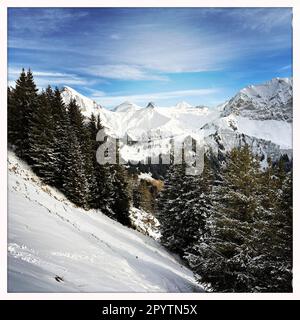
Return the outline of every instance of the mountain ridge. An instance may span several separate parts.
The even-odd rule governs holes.
[[[199,137],[199,141],[204,141],[206,147],[216,153],[227,151],[236,146],[244,144],[246,139],[251,144],[256,146],[254,151],[261,155],[280,155],[287,150],[292,150],[292,97],[293,87],[292,78],[275,78],[262,84],[246,86],[230,99],[222,104],[213,108],[192,106],[183,101],[174,106],[168,107],[160,107],[150,101],[146,107],[141,107],[129,101],[124,102],[112,110],[106,109],[90,99],[83,96],[70,88],[63,90],[63,98],[66,104],[74,97],[86,118],[92,112],[99,114],[108,135],[124,137],[128,134],[137,142],[147,135],[150,139],[161,140],[161,144],[172,138],[182,141],[187,136]],[[142,159],[144,154],[136,155],[137,150],[142,146],[134,146],[128,147],[121,146],[121,154],[127,152],[127,155],[123,154],[125,159],[136,158]],[[154,155],[161,152],[160,143],[152,151]],[[224,145],[219,145],[222,140]]]
[[[275,78],[260,85],[251,85],[242,89],[224,105],[223,116],[227,116],[232,113],[257,120],[280,120],[292,122],[292,79],[286,78]]]

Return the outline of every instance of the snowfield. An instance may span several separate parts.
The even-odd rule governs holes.
[[[41,183],[26,165],[10,152],[8,160],[9,179],[8,250],[8,292],[199,292],[203,290],[196,282],[191,271],[182,265],[178,259],[169,253],[156,241],[122,225],[110,219],[97,210],[86,211],[75,207],[59,192]]]
[[[284,121],[272,120],[254,120],[232,114],[228,116],[220,118],[204,126],[203,132],[206,137],[216,132],[220,132],[229,131],[238,133],[242,133],[251,137],[264,140],[273,142],[277,145],[282,149],[292,149],[292,123]]]

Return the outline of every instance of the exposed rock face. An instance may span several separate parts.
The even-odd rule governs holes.
[[[275,120],[292,122],[292,79],[284,78],[276,78],[263,84],[254,86],[252,85],[241,90],[241,91],[225,104],[222,116],[227,116],[233,113],[240,116],[256,120]]]

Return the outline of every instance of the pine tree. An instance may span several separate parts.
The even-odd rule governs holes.
[[[238,149],[234,149],[230,152],[227,165],[221,174],[219,183],[213,189],[212,198],[214,198],[213,205],[210,215],[207,219],[206,224],[207,233],[193,246],[194,254],[189,255],[188,259],[191,266],[201,277],[203,282],[210,283],[216,291],[227,291],[242,292],[249,291],[253,275],[249,269],[250,264],[252,260],[256,255],[255,244],[258,240],[259,232],[259,227],[255,223],[260,206],[259,205],[260,198],[258,193],[259,165],[258,159],[252,155],[248,146]]]
[[[91,168],[92,171],[90,175],[90,198],[89,203],[91,208],[101,209],[106,212],[108,205],[107,197],[108,189],[107,182],[108,176],[108,172],[107,167],[98,163],[96,158],[96,154],[99,143],[96,141],[96,137],[99,130],[103,129],[101,122],[99,114],[96,119],[95,114],[92,114],[88,124],[87,128],[89,135],[90,154]]]
[[[276,249],[275,258],[277,262],[277,274],[272,279],[276,279],[270,291],[279,292],[277,291],[286,292],[292,292],[292,279],[293,257],[293,179],[292,170],[286,174],[286,175],[283,181],[280,192],[280,202],[278,214],[275,217],[277,223],[274,225],[278,226],[277,230],[278,232],[279,244]]]
[[[106,188],[105,196],[106,200],[106,209],[105,213],[112,218],[127,226],[131,226],[131,222],[129,217],[129,213],[131,202],[127,180],[127,173],[125,168],[120,162],[120,157],[119,142],[117,139],[116,144],[116,164],[108,164],[104,167],[108,170],[108,173],[105,186]]]
[[[38,103],[36,103],[36,108],[32,112],[31,119],[29,120],[28,139],[28,145],[27,156],[30,160],[32,167],[42,179],[46,183],[52,185],[54,184],[54,173],[53,169],[54,161],[54,139],[53,135],[55,130],[50,103],[46,93],[42,92],[38,99]]]
[[[88,199],[89,187],[84,166],[83,158],[80,144],[77,137],[75,133],[71,131],[69,137],[69,142],[67,150],[68,152],[68,156],[65,169],[63,173],[64,177],[64,181],[63,188],[66,195],[72,202],[81,207],[88,208]]]
[[[7,100],[8,110],[7,112],[8,116],[8,120],[7,124],[8,130],[7,135],[8,133],[8,142],[11,144],[15,144],[15,143],[17,139],[16,135],[17,135],[16,129],[17,121],[17,115],[18,117],[16,105],[14,100],[13,89],[9,87],[7,89]]]
[[[77,104],[75,99],[72,99],[69,104],[68,107],[68,112],[70,121],[70,125],[72,129],[76,135],[81,146],[83,147],[86,141],[85,142],[86,136],[86,132],[84,124],[84,118]]]
[[[234,150],[230,152],[227,164],[221,172],[220,180],[213,190],[212,195],[214,199],[211,213],[206,222],[208,232],[195,243],[187,259],[195,272],[201,276],[201,281],[211,284],[214,291],[253,292],[284,292],[291,291],[292,243],[291,181],[290,176],[285,174],[282,169],[274,167],[271,161],[265,172],[260,169],[258,159],[252,155],[249,146]]]
[[[71,100],[68,106],[68,115],[70,130],[68,137],[67,155],[66,164],[63,174],[64,177],[63,188],[69,199],[79,206],[89,209],[89,175],[87,171],[87,152],[84,143],[86,142],[87,132],[84,123],[84,119],[75,100]]]
[[[89,188],[89,190],[87,196],[89,207],[91,203],[92,205],[94,201],[95,191],[96,193],[98,188],[97,184],[95,172],[95,165],[94,161],[96,152],[94,150],[94,142],[91,138],[89,130],[88,125],[85,125],[83,129],[84,141],[83,145],[81,143],[81,148],[83,156],[84,168]]]
[[[185,237],[185,231],[187,231],[187,227],[186,223],[190,223],[186,220],[188,219],[187,214],[184,209],[185,203],[184,195],[186,184],[185,173],[185,169],[183,165],[172,165],[168,171],[167,176],[164,182],[164,188],[158,200],[158,220],[160,221],[162,238],[161,236],[161,243],[173,252],[183,255],[188,240]]]
[[[54,89],[53,96],[51,99],[51,106],[54,125],[54,131],[53,135],[54,143],[54,161],[53,165],[54,177],[54,185],[58,188],[63,191],[64,180],[65,176],[64,175],[67,171],[67,162],[69,154],[68,153],[70,137],[70,134],[72,130],[69,119],[66,107],[62,99],[60,91],[57,87]]]
[[[23,68],[19,77],[16,81],[16,85],[14,89],[9,90],[8,101],[8,137],[9,141],[16,147],[16,151],[19,155],[21,153],[22,139],[23,138],[22,133],[22,121],[24,117],[25,102],[26,90],[26,74]]]
[[[177,222],[177,218],[180,214],[177,209],[177,203],[180,202],[179,186],[181,183],[181,165],[176,165],[172,164],[169,168],[166,175],[164,182],[163,190],[158,197],[157,202],[157,217],[160,223],[160,231],[162,235],[161,239],[161,243],[169,249],[176,252],[181,248],[177,246],[173,245],[176,234],[174,229]]]
[[[14,89],[10,90],[8,98],[8,136],[9,142],[13,145],[18,156],[30,162],[30,158],[28,158],[27,154],[29,147],[29,128],[33,110],[36,108],[37,102],[37,89],[30,69],[26,74],[23,68],[19,77],[16,81],[16,85]]]
[[[125,225],[130,225],[129,213],[130,199],[126,181],[126,171],[120,164],[102,166],[97,163],[96,152],[98,145],[96,138],[97,133],[102,127],[100,117],[91,116],[90,122],[86,122],[75,100],[71,100],[67,108],[64,104],[60,92],[57,88],[53,91],[49,85],[39,96],[30,70],[26,73],[23,69],[14,89],[8,88],[8,132],[9,142],[15,147],[17,154],[27,161],[45,182],[58,188],[64,192],[69,199],[77,205],[86,208],[99,208]]]
[[[267,160],[268,165],[265,169],[261,171],[260,183],[259,187],[260,189],[260,193],[264,195],[264,201],[262,204],[262,210],[261,214],[266,217],[267,216],[271,216],[275,212],[277,207],[278,207],[278,190],[280,182],[277,176],[276,175],[276,169],[270,157]]]
[[[30,146],[29,137],[32,116],[38,104],[38,93],[37,95],[38,90],[36,87],[31,70],[29,69],[27,72],[25,82],[26,86],[25,91],[25,96],[21,98],[21,103],[23,103],[24,110],[23,111],[23,119],[22,117],[23,125],[22,123],[23,128],[22,133],[23,131],[22,147],[22,151],[21,155],[31,164],[31,160],[28,154]],[[25,101],[23,99],[24,97]]]
[[[126,169],[120,164],[112,164],[108,166],[109,170],[109,174],[107,178],[107,185],[106,183],[107,191],[106,198],[108,210],[107,215],[123,224],[127,226],[131,226],[131,222],[129,216],[130,203],[130,199],[127,182],[126,181],[126,174],[127,176]]]
[[[210,202],[210,189],[212,185],[212,172],[208,161],[206,157],[204,169],[201,175],[186,175],[186,165],[171,165],[168,171],[163,190],[158,199],[158,219],[161,225],[161,243],[172,251],[177,253],[183,258],[191,248],[192,244],[201,237],[204,232],[205,220],[211,205]]]
[[[254,279],[252,286],[254,291],[265,292],[292,292],[292,185],[291,172],[286,172],[282,160],[277,164],[273,164],[269,160],[269,166],[262,174],[262,183],[260,187],[263,200],[261,204],[262,210],[262,219],[256,223],[260,232],[259,240],[256,244],[256,249],[259,254],[257,258],[250,264],[250,269]]]

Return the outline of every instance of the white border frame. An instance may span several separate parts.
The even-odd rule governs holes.
[[[7,107],[7,8],[14,7],[126,7],[249,7],[293,7],[293,96],[294,106],[293,137],[300,137],[300,79],[300,6],[299,1],[295,0],[203,0],[199,1],[195,0],[129,0],[45,0],[41,1],[35,0],[1,0],[0,5],[0,50],[1,54],[0,67],[0,88],[1,92],[0,99],[0,173],[1,179],[0,192],[1,219],[0,224],[0,300],[61,300],[65,299],[72,300],[151,300],[155,299],[166,300],[189,300],[236,300],[240,299],[247,300],[263,300],[270,299],[275,300],[300,299],[300,231],[300,218],[298,212],[300,208],[300,197],[296,194],[300,189],[300,171],[297,167],[300,156],[299,148],[295,142],[293,145],[294,173],[294,205],[293,225],[294,235],[293,242],[294,246],[293,293],[168,293],[7,293]]]

